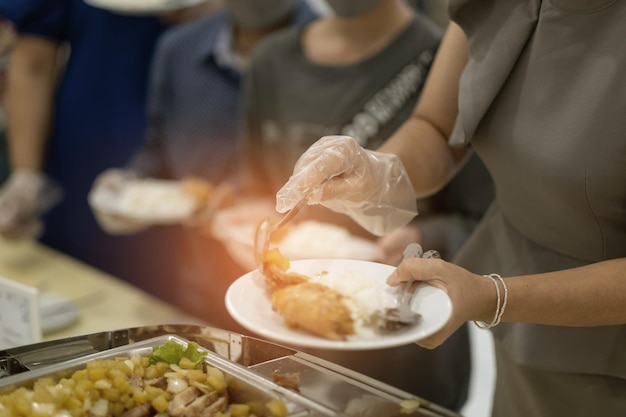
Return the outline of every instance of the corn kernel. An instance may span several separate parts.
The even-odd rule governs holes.
[[[275,399],[270,401],[266,403],[266,407],[273,417],[284,417],[286,416],[288,411],[285,405],[279,400]]]
[[[151,404],[158,413],[163,413],[167,411],[168,405],[169,404],[167,400],[164,395],[160,395],[158,396],[152,400]]]
[[[139,404],[143,404],[147,402],[149,398],[146,392],[141,390],[138,390],[133,393],[132,397],[135,402]]]
[[[178,364],[181,368],[186,369],[195,369],[197,364],[190,359],[186,357],[182,357]]]
[[[167,396],[167,392],[162,389],[157,387],[151,386],[145,386],[145,391],[147,395],[149,400],[153,400],[160,395]]]
[[[246,404],[231,404],[229,408],[229,411],[232,417],[249,417],[250,413],[250,406]]]
[[[257,416],[262,416],[264,413],[265,409],[265,405],[260,401],[250,401],[247,403],[250,408],[250,413]]]
[[[207,383],[217,391],[220,391],[226,389],[227,387],[226,381],[217,377],[214,375],[209,375],[207,379]]]
[[[207,375],[201,370],[197,369],[189,370],[187,374],[187,378],[190,380],[200,382],[204,382],[206,379]]]

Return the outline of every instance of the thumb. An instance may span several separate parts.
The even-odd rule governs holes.
[[[277,192],[276,197],[276,204],[275,208],[277,212],[284,213],[292,209],[302,197],[303,193],[300,189],[299,178],[292,176],[282,188]]]

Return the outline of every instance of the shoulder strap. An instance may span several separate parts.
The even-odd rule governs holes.
[[[377,134],[382,126],[386,125],[406,104],[416,94],[420,93],[432,64],[437,47],[423,50],[414,60],[407,64],[381,89],[372,96],[352,118],[349,122],[345,123],[341,129],[341,133],[355,138],[362,146],[366,146],[371,138]]]

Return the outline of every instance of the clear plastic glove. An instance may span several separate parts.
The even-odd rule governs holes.
[[[10,239],[37,238],[43,231],[43,224],[39,217],[50,209],[62,199],[62,192],[59,186],[40,172],[34,171],[18,170],[13,172],[0,189],[0,234]]]
[[[110,205],[128,181],[138,178],[137,174],[130,170],[112,168],[104,171],[96,177],[88,198],[90,206],[98,223],[103,230],[110,234],[119,235],[134,234],[151,227],[151,224],[132,218],[115,213],[110,209]]]
[[[326,136],[314,143],[297,161],[291,178],[277,193],[276,211],[283,213],[291,209],[302,198],[308,198],[308,205],[319,204],[337,212],[346,214],[371,233],[380,236],[406,224],[417,215],[416,198],[410,179],[400,159],[396,155],[367,150],[361,147],[354,138],[346,136]]]

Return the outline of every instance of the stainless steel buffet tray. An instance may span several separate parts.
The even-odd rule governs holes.
[[[262,398],[278,398],[287,404],[292,417],[340,416],[381,417],[407,416],[401,413],[400,402],[404,400],[418,400],[421,406],[410,416],[441,417],[461,417],[455,413],[430,402],[348,369],[302,352],[259,339],[211,327],[192,325],[159,325],[118,330],[62,339],[0,351],[0,395],[22,386],[28,386],[40,377],[47,376],[63,375],[82,367],[91,360],[138,353],[148,355],[152,350],[152,346],[164,344],[168,340],[175,340],[182,344],[192,340],[208,351],[207,362],[242,382],[244,388],[241,393]],[[273,376],[275,372],[282,374],[298,373],[300,381],[299,390],[294,390],[282,387],[274,383]]]

